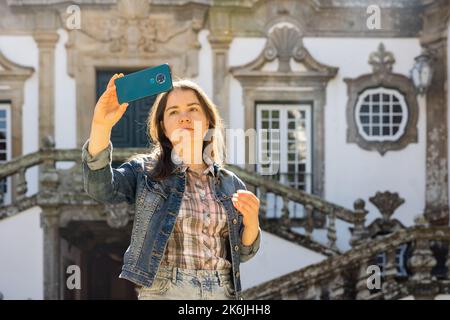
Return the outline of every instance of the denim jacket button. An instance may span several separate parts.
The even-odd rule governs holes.
[[[239,277],[240,276],[240,272],[238,270],[235,274],[236,277]]]
[[[239,251],[239,246],[237,245],[234,247],[235,251]]]
[[[237,220],[235,217],[232,221],[233,224],[237,224]]]

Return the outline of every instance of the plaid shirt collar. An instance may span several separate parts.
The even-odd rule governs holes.
[[[189,167],[189,166],[185,164],[179,156],[175,154],[174,156],[177,163],[173,162],[174,166],[174,170],[171,172],[186,172]],[[209,173],[214,177],[216,177],[214,165],[216,163],[209,157],[205,157],[205,161],[207,164],[209,163],[208,167],[203,171],[203,174],[207,174]]]

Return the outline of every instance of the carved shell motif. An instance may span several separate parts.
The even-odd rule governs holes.
[[[384,220],[388,221],[398,207],[406,201],[397,194],[399,193],[392,193],[388,191],[383,192],[377,192],[376,195],[368,199],[378,208],[378,209],[382,215]]]
[[[269,36],[269,40],[264,52],[266,59],[270,61],[278,57],[280,61],[279,66],[279,71],[290,71],[289,61],[292,56],[294,56],[298,49],[303,47],[301,35],[299,31],[293,28],[284,26],[285,27],[278,27],[273,30]]]

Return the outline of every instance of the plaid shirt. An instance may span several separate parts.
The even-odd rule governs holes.
[[[216,270],[231,269],[231,264],[227,257],[227,243],[229,240],[227,221],[227,214],[221,202],[215,196],[211,187],[213,183],[214,169],[212,164],[200,175],[189,169],[187,166],[183,165],[181,169],[186,172],[186,188],[178,216],[172,233],[168,240],[167,247],[160,265],[173,266],[186,269],[205,270]]]

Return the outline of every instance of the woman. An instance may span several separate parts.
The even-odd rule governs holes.
[[[124,255],[124,262],[120,276],[140,286],[138,299],[242,299],[239,265],[253,257],[260,247],[260,230],[258,218],[259,200],[234,173],[223,168],[224,147],[221,120],[216,107],[200,87],[193,82],[186,80],[174,81],[171,91],[159,94],[151,110],[147,124],[154,147],[149,154],[135,156],[116,169],[111,167],[112,146],[110,136],[112,127],[120,120],[129,104],[118,104],[114,83],[115,79],[124,76],[115,74],[110,80],[106,89],[95,107],[90,136],[82,149],[84,188],[92,198],[105,203],[115,203],[126,202],[135,206],[135,215],[130,245]]]

